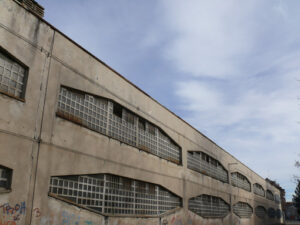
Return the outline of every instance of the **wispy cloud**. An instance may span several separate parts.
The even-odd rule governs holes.
[[[295,25],[300,18],[294,4],[300,5],[295,2],[269,1],[238,1],[232,0],[224,2],[218,0],[206,1],[198,1],[194,0],[187,2],[171,0],[165,2],[166,21],[174,34],[173,40],[165,49],[165,57],[176,68],[184,74],[182,80],[176,81],[176,89],[175,93],[181,100],[181,107],[189,115],[188,120],[198,128],[261,175],[270,177],[284,184],[288,191],[288,198],[290,199],[293,185],[291,181],[293,173],[298,173],[293,166],[300,144],[300,125],[296,123],[300,118],[300,109],[297,103],[300,84],[296,80],[300,75],[300,66],[299,62],[300,50],[299,29],[295,29]]]

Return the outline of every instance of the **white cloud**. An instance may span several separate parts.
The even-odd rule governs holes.
[[[293,165],[299,151],[300,141],[299,137],[300,131],[300,108],[296,100],[300,95],[300,83],[295,80],[300,77],[300,69],[299,58],[300,54],[299,29],[295,29],[295,25],[300,18],[299,11],[292,9],[296,6],[280,1],[242,1],[230,0],[225,2],[217,0],[205,1],[192,0],[187,2],[174,0],[165,0],[165,20],[173,32],[173,39],[164,50],[165,56],[179,72],[183,72],[184,78],[176,83],[176,94],[181,101],[181,109],[185,110],[189,116],[188,121],[242,161],[251,168],[263,176],[267,176],[280,182],[287,191],[289,201],[294,185],[291,181],[293,174],[298,172]]]

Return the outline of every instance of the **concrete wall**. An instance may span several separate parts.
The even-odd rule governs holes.
[[[178,224],[202,224],[217,225],[222,224],[261,225],[277,223],[278,219],[261,220],[253,214],[250,219],[241,219],[232,213],[221,219],[205,219],[188,210],[188,199],[203,194],[207,194],[221,197],[228,203],[247,202],[254,208],[261,204],[267,207],[280,208],[279,204],[241,189],[219,181],[191,170],[187,169],[187,151],[203,151],[220,161],[229,172],[239,172],[247,176],[251,184],[260,183],[265,189],[269,189],[275,194],[279,194],[279,190],[267,184],[265,180],[189,125],[148,96],[99,60],[81,48],[46,22],[35,16],[11,0],[0,0],[0,46],[26,65],[29,69],[25,102],[0,94],[0,165],[14,169],[11,192],[0,193],[0,225],[19,224],[45,225],[64,224]],[[179,196],[183,199],[183,208],[169,214],[154,218],[131,218],[103,216],[48,196],[50,176],[89,174],[98,173],[109,173],[160,185]],[[178,165],[142,151],[138,149],[55,116],[60,85],[62,85],[111,99],[163,129],[182,149],[182,165]],[[20,204],[25,210],[14,210],[7,214],[2,205],[13,207]]]

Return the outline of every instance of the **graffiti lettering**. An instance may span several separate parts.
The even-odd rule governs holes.
[[[9,205],[9,203],[6,203],[2,205],[0,205],[0,209],[2,208],[3,215],[4,214],[8,215],[19,214],[25,214],[26,209],[26,205],[25,202],[21,202],[20,204],[17,204],[14,206]]]

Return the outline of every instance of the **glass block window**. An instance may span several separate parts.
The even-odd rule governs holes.
[[[264,219],[267,213],[265,207],[261,206],[257,206],[255,209],[255,212],[256,216],[262,219]]]
[[[59,176],[51,177],[49,195],[56,197],[56,196],[100,213],[106,215],[130,215],[141,216],[145,215],[152,216],[157,216],[163,213],[181,206],[181,199],[164,188],[158,185],[109,174],[99,174],[95,175],[87,175]]]
[[[158,143],[156,131],[151,124],[140,118],[139,117],[138,124],[139,122],[139,127],[138,131],[139,135],[138,142],[138,148],[144,151],[149,152],[155,155],[158,155],[158,149],[157,151],[158,145]]]
[[[226,216],[230,211],[230,206],[222,199],[218,197],[206,195],[200,195],[200,196],[189,199],[189,210],[203,217],[210,218],[222,218]]]
[[[161,130],[157,129],[158,145],[158,155],[162,158],[164,158],[170,161],[172,161],[178,164],[180,163],[180,149],[165,133]]]
[[[231,173],[231,178],[232,186],[238,187],[250,192],[251,192],[251,185],[248,179],[243,175],[237,172],[233,172],[235,173]]]
[[[0,191],[3,190],[9,190],[11,189],[12,173],[12,169],[10,169],[6,167],[0,165]]]
[[[276,213],[276,216],[279,220],[282,216],[282,213],[280,209],[277,209],[275,215]]]
[[[227,170],[223,167],[219,161],[208,155],[206,153],[193,151],[189,151],[188,154],[188,163],[187,167],[200,173],[204,174],[221,181],[227,183],[228,183],[228,174]]]
[[[69,88],[61,87],[58,104],[57,115],[61,117],[100,133],[109,136],[122,142],[136,147],[142,150],[178,164],[181,162],[181,150],[179,146],[159,128],[151,123],[140,117],[116,103],[109,100]]]
[[[260,196],[265,197],[265,190],[264,189],[260,184],[256,183],[253,185],[253,187],[254,193]]]
[[[0,92],[1,92],[10,96],[15,97],[20,99],[24,99],[25,93],[25,89],[27,78],[27,68],[3,52],[0,51]]]
[[[252,214],[253,214],[253,210],[251,206],[247,203],[243,202],[240,202],[236,203],[233,207],[233,212],[238,216],[242,218],[251,218]]]
[[[274,197],[274,199],[276,203],[280,203],[281,202],[280,197],[278,194],[275,194]]]
[[[134,115],[120,106],[120,105],[115,103],[109,102],[109,108],[110,112],[109,117],[109,136],[110,136],[125,143],[136,146],[137,134],[137,126]]]
[[[272,192],[273,191],[267,190],[266,193],[266,198],[270,200],[274,201],[274,196]]]
[[[273,208],[269,208],[268,210],[268,214],[269,218],[275,218],[276,214],[275,209]]]
[[[59,116],[98,132],[104,134],[106,133],[108,110],[108,104],[107,100],[99,98],[73,90],[62,87],[60,90],[58,105],[57,114]]]

